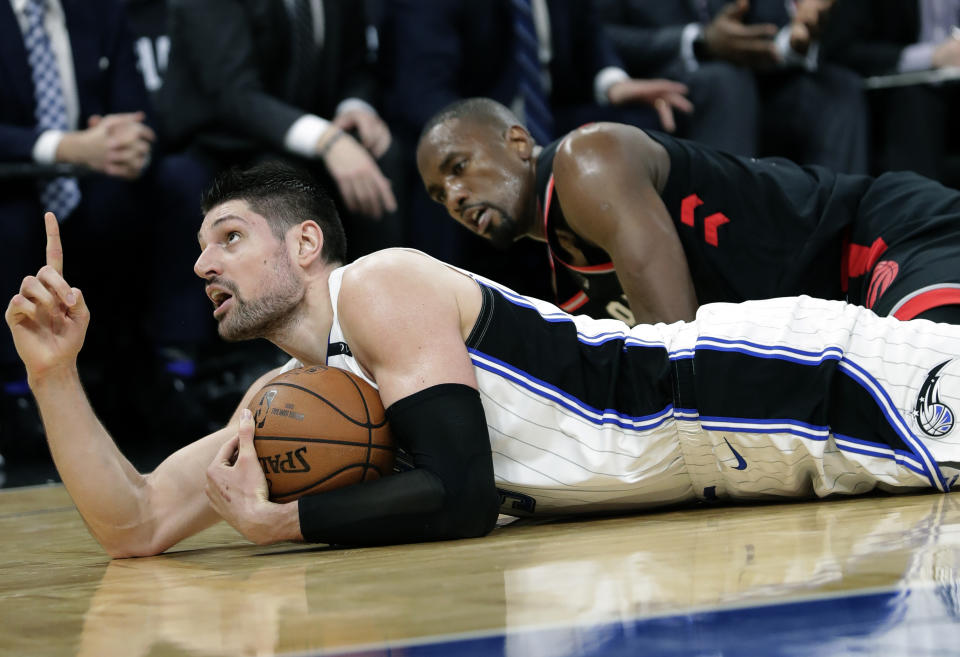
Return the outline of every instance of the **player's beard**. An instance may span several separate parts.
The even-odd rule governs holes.
[[[296,276],[285,248],[281,245],[274,257],[274,268],[267,273],[268,279],[267,290],[257,298],[246,300],[241,297],[238,290],[229,282],[220,283],[233,294],[233,308],[219,321],[218,332],[222,338],[230,342],[261,338],[268,338],[284,330],[292,323],[304,294],[304,285]]]
[[[496,249],[505,250],[510,248],[517,239],[519,235],[520,229],[518,223],[513,216],[506,212],[502,207],[488,203],[488,207],[497,210],[500,220],[496,225],[491,224],[487,232],[487,237]]]

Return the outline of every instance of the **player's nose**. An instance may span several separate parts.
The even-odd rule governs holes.
[[[197,276],[205,279],[212,275],[221,274],[219,265],[216,262],[211,249],[214,245],[208,245],[201,253],[194,265],[194,271]]]
[[[462,212],[468,198],[467,190],[460,184],[454,183],[447,186],[446,195],[446,208],[449,214],[454,217],[463,220],[463,216]]]

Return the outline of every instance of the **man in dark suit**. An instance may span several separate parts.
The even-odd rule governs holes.
[[[516,97],[518,80],[513,51],[514,38],[510,0],[393,0],[388,6],[384,60],[389,62],[393,74],[389,104],[393,116],[417,128],[448,103],[468,96],[486,96],[510,105]],[[651,107],[656,99],[663,98],[673,107],[688,110],[688,105],[676,97],[684,91],[683,87],[655,81],[628,80],[621,63],[597,22],[592,1],[551,0],[543,2],[545,23],[549,28],[549,38],[541,39],[540,48],[549,47],[549,61],[544,63],[544,73],[549,79],[548,100],[558,135],[587,121],[629,117],[621,108],[632,103],[644,103]],[[648,107],[636,121],[656,126],[656,117]],[[614,68],[621,70],[604,81],[597,76],[608,76]]]
[[[680,135],[741,156],[784,155],[802,163],[819,164],[841,172],[863,173],[867,167],[866,105],[856,76],[844,68],[820,62],[818,35],[834,0],[680,0],[598,0],[608,34],[632,75],[665,77],[686,83],[697,111],[681,118]],[[793,16],[787,9],[795,6]]]
[[[24,276],[36,270],[43,257],[43,237],[34,230],[44,210],[56,210],[64,232],[85,246],[69,267],[89,287],[109,289],[110,306],[101,309],[106,320],[128,327],[91,346],[91,361],[82,364],[96,371],[98,381],[109,376],[117,354],[138,349],[137,364],[152,361],[139,352],[148,336],[156,341],[195,338],[205,315],[184,318],[191,300],[198,296],[188,268],[166,267],[166,262],[187,250],[178,246],[157,262],[153,230],[158,224],[149,213],[153,205],[153,171],[159,159],[154,152],[154,132],[147,123],[148,97],[138,71],[122,5],[116,0],[14,0],[0,3],[0,174],[0,218],[5,252],[0,261],[0,287],[15,290]],[[46,450],[12,343],[6,335],[0,339],[0,451],[12,462],[19,456],[41,457]],[[178,336],[164,335],[157,318],[173,308],[186,323],[182,326],[166,316],[166,324]],[[164,217],[163,232],[183,240],[177,215]],[[126,254],[129,258],[104,257],[110,251]],[[121,357],[128,373],[132,372],[128,355]],[[54,177],[51,173],[67,171],[73,175]]]
[[[398,244],[400,227],[395,214],[396,200],[389,181],[376,160],[385,156],[391,143],[391,132],[375,111],[375,77],[367,59],[366,26],[362,4],[338,0],[171,0],[168,8],[170,57],[165,80],[158,96],[162,133],[174,147],[180,147],[203,159],[213,171],[269,157],[293,157],[308,165],[337,192],[349,214],[346,222],[351,256]]]
[[[548,106],[552,131],[544,140],[587,122],[609,120],[672,130],[675,110],[686,112],[692,109],[684,94],[685,86],[664,80],[639,80],[628,77],[597,20],[592,0],[413,0],[388,0],[381,32],[382,58],[386,68],[389,119],[404,143],[413,207],[410,220],[415,227],[412,243],[442,259],[477,270],[533,294],[550,294],[545,281],[536,286],[543,254],[530,252],[528,259],[537,263],[523,269],[523,256],[505,266],[503,259],[475,241],[468,245],[431,204],[416,177],[413,153],[420,128],[438,111],[456,99],[484,95],[517,109],[530,126],[530,98],[522,98],[523,67],[518,61],[518,18],[523,10],[534,14],[527,38],[534,40],[543,101]],[[504,271],[504,266],[520,267],[519,271]]]
[[[960,0],[845,0],[836,6],[834,19],[827,28],[824,45],[828,57],[866,76],[929,71],[949,67],[960,67],[960,40],[955,35],[956,26],[960,24]],[[948,168],[949,156],[960,154],[960,139],[950,123],[960,103],[960,84],[952,82],[944,85],[912,84],[871,91],[869,97],[874,120],[877,170],[911,170],[953,186],[960,186],[960,171]]]

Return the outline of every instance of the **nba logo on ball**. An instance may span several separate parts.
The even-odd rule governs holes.
[[[914,412],[915,418],[919,427],[926,435],[936,438],[941,438],[951,432],[955,423],[955,417],[953,409],[957,404],[957,392],[960,387],[960,377],[956,371],[957,367],[952,359],[939,364],[928,372],[919,392]]]
[[[254,421],[257,428],[263,428],[266,421],[267,414],[269,413],[273,401],[278,393],[278,391],[274,389],[275,390],[269,390],[261,396],[260,401],[254,414]]]
[[[276,377],[260,390],[249,405],[255,421],[254,445],[269,486],[271,500],[278,502],[291,501],[301,496],[377,479],[392,474],[396,450],[378,391],[363,379],[351,372],[331,367],[317,366],[291,370]]]

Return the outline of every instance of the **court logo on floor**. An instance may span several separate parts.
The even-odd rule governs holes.
[[[949,378],[954,378],[958,376],[944,369],[953,362],[953,359],[941,363],[929,371],[919,393],[914,413],[917,423],[922,431],[929,436],[940,439],[953,429],[955,422],[954,411],[941,400],[941,382],[945,376]]]

